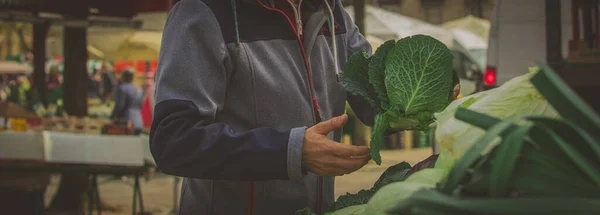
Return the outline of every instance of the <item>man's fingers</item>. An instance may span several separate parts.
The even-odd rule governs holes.
[[[365,159],[369,160],[371,159],[370,155],[371,157],[370,153],[367,154],[359,156],[353,156],[349,158],[358,159]]]
[[[335,163],[334,167],[335,167],[340,170],[345,174],[348,174],[353,172],[359,169],[365,165],[367,164],[370,159],[370,157],[365,157],[363,158],[339,158],[335,159]]]
[[[370,154],[370,150],[368,147],[364,146],[356,146],[339,143],[332,141],[333,143],[330,144],[332,148],[331,148],[333,153],[337,156],[343,158],[358,157],[368,155]]]
[[[342,115],[317,124],[310,128],[315,132],[323,135],[327,135],[330,132],[336,129],[340,128],[346,123],[348,119],[348,114],[344,114]]]
[[[321,160],[320,164],[314,169],[314,173],[323,176],[339,176],[351,173],[361,168],[366,165],[370,159],[370,156],[354,157],[343,158],[330,154],[322,159]]]

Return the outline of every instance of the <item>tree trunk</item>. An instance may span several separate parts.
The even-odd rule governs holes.
[[[85,194],[89,187],[88,180],[89,175],[85,173],[72,173],[68,174],[62,174],[60,183],[57,191],[51,203],[48,211],[51,213],[75,215],[84,214],[84,200],[87,199]]]
[[[8,28],[6,30],[6,39],[7,50],[6,55],[8,56],[12,56],[13,52],[13,29],[8,26]]]
[[[87,116],[87,96],[89,79],[87,69],[87,62],[88,58],[86,37],[87,29],[83,28],[69,27],[64,27],[64,82],[63,86],[64,98],[64,107],[67,113],[71,116],[75,116],[80,117]]]
[[[366,36],[365,16],[365,0],[353,0],[354,9],[355,17],[355,23],[357,26],[361,34]]]
[[[19,27],[21,28],[17,28],[15,25],[16,32],[19,39],[19,42],[21,53],[27,53],[32,51],[25,40],[25,31],[24,33],[26,27],[24,26]],[[34,38],[34,42],[35,44],[35,40]]]
[[[33,61],[34,67],[34,78],[35,82],[35,86],[38,92],[39,99],[46,108],[47,106],[47,102],[46,95],[47,91],[46,86],[46,74],[45,70],[46,60],[46,41],[50,25],[46,23],[42,23],[38,24],[34,24],[33,31],[33,51],[34,57]],[[22,32],[18,33],[22,36]]]
[[[64,105],[65,109],[70,116],[82,117],[87,115],[87,88],[88,84],[87,61],[87,42],[86,37],[87,29],[82,28],[64,27],[64,82],[63,86],[64,96]],[[69,214],[83,214],[85,195],[89,185],[89,175],[85,173],[66,173],[62,175],[58,190],[54,197],[50,206],[49,211],[54,211]]]

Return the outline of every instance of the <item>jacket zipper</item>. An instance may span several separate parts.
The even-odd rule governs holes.
[[[296,25],[297,33],[301,38],[303,34],[303,27],[302,22],[301,9],[300,5],[302,4],[302,0],[299,0],[297,5],[292,2],[290,1],[292,0],[288,0],[288,1],[290,4],[292,6],[296,21]]]
[[[302,46],[302,51],[309,77],[312,83],[312,77],[310,73],[309,65],[308,60],[306,56],[302,42],[303,30],[302,18],[301,13],[301,8],[302,0],[299,0],[297,5],[289,0],[288,1],[293,9],[296,21],[296,31],[301,48]],[[317,214],[320,215],[322,214],[322,197],[323,177],[318,175],[316,206],[317,206],[316,211]],[[318,106],[318,102],[315,97],[314,86],[310,84],[313,105],[315,108],[315,116],[317,123],[322,121],[319,107]]]
[[[259,0],[256,1],[265,8],[272,11],[276,11],[282,14],[287,19],[289,23],[292,27],[296,34],[301,50],[305,64],[309,81],[309,86],[314,110],[314,114],[316,121],[316,123],[320,123],[322,120],[317,100],[315,94],[312,78],[309,62],[304,47],[301,37],[302,33],[300,33],[302,29],[302,25],[301,18],[299,11],[300,7],[296,8],[294,4],[289,1],[293,8],[296,16],[296,26],[300,27],[295,27],[291,19],[287,16],[285,12],[275,8],[271,8],[267,7],[264,3]],[[318,175],[317,192],[317,214],[320,215],[322,214],[322,197],[323,193],[322,191],[323,177]],[[303,1],[301,0],[298,2],[300,3]]]

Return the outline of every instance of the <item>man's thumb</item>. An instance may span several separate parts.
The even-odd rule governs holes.
[[[322,122],[314,126],[313,127],[314,131],[319,134],[326,135],[330,132],[336,129],[340,128],[346,123],[348,119],[348,115],[347,114],[343,114],[343,115],[329,119],[329,120]]]

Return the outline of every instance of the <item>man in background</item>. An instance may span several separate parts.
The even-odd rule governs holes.
[[[143,123],[141,115],[142,101],[142,91],[133,84],[134,74],[131,70],[126,70],[121,73],[121,81],[117,87],[115,95],[115,106],[111,114],[111,119],[114,119],[126,121],[131,121],[136,135],[140,133],[143,128]]]

